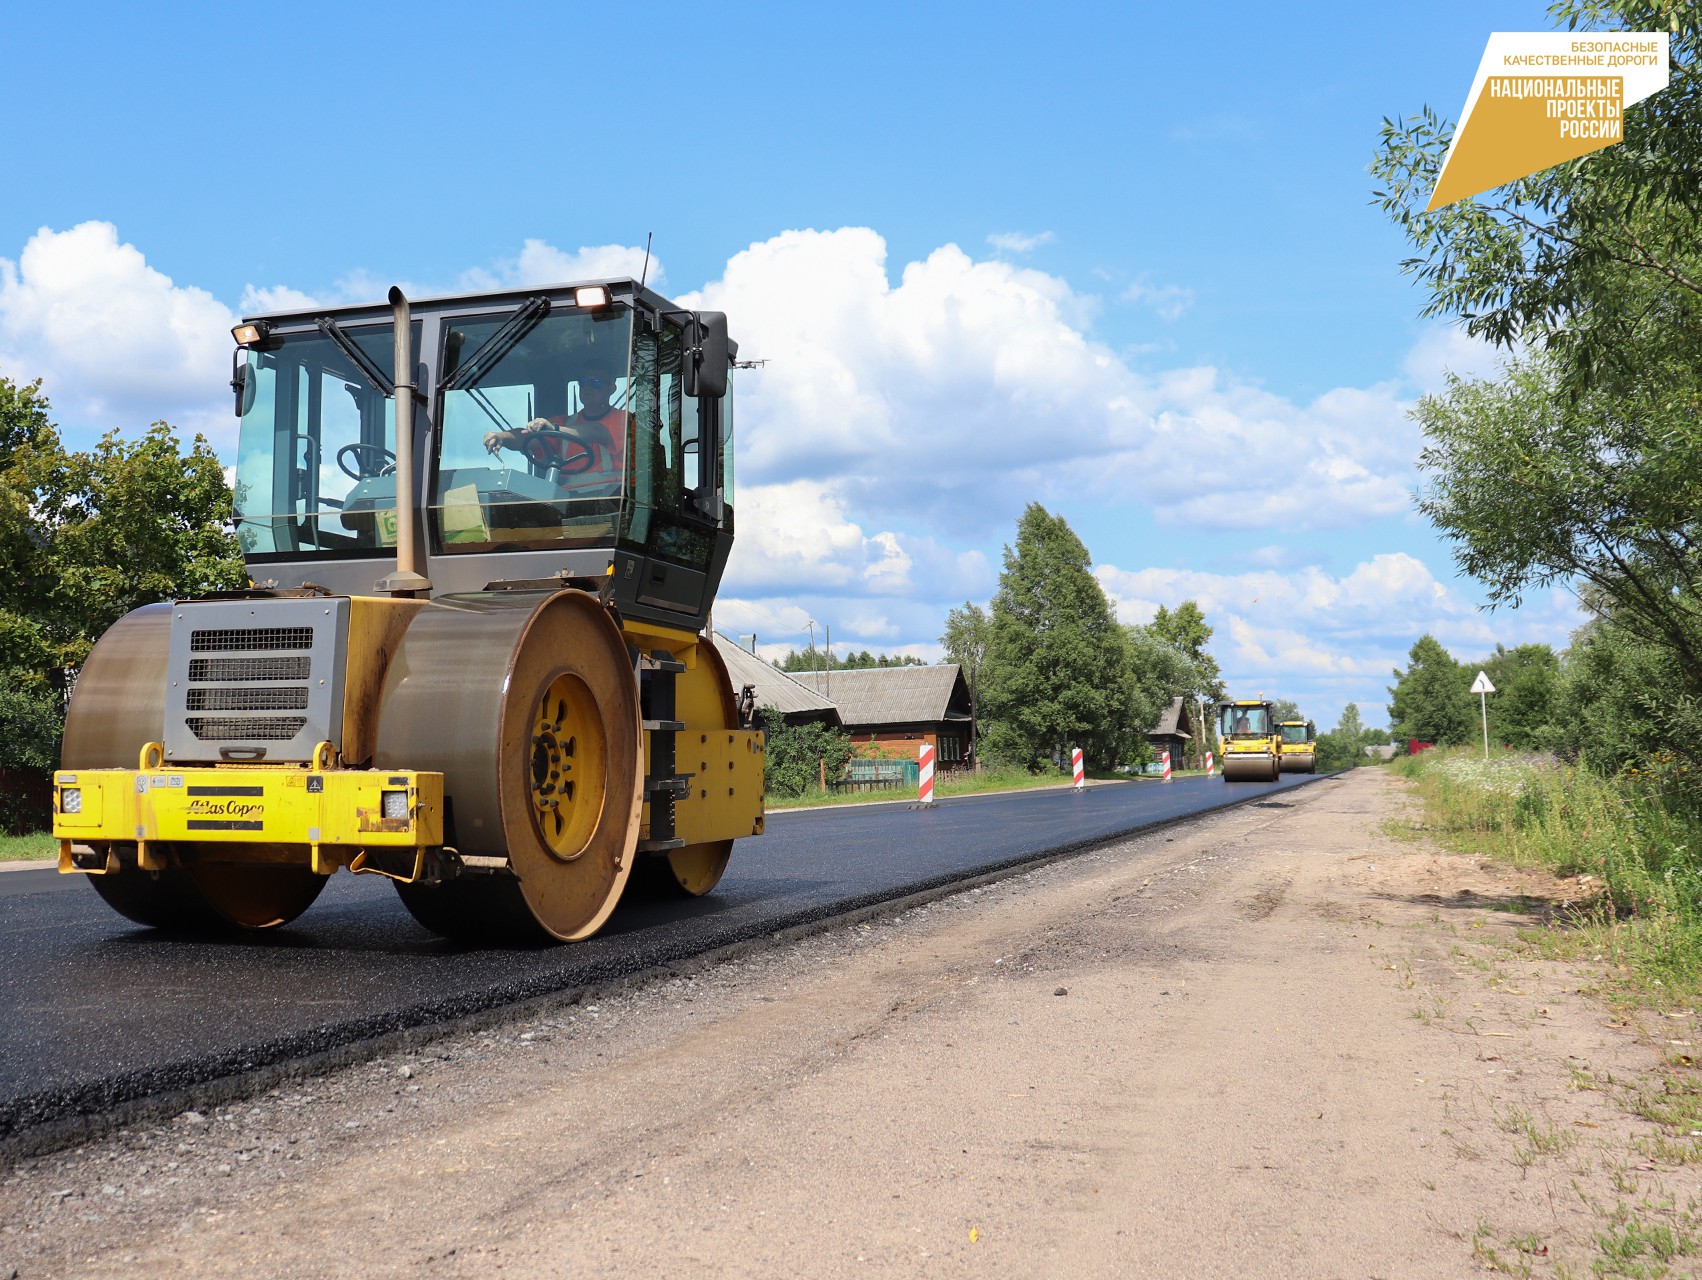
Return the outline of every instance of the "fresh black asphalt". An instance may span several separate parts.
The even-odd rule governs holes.
[[[712,896],[690,901],[623,905],[600,934],[585,943],[540,949],[474,950],[436,938],[414,922],[383,879],[339,874],[307,913],[288,928],[233,940],[179,939],[133,925],[109,909],[81,879],[47,870],[0,873],[0,1148],[35,1130],[122,1109],[138,1101],[557,992],[594,986],[727,946],[1303,784],[1311,777],[1258,785],[1192,777],[1166,783],[1146,782],[943,800],[929,810],[889,804],[770,814],[766,836],[737,843],[727,875]]]

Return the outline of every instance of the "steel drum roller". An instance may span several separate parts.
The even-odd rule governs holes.
[[[1223,772],[1226,781],[1276,781],[1279,770],[1276,762],[1269,755],[1229,754],[1224,757]]]
[[[477,856],[506,856],[515,875],[466,875],[444,885],[397,885],[405,905],[428,927],[453,937],[484,941],[576,940],[597,931],[617,903],[634,864],[642,799],[642,738],[636,677],[624,640],[605,607],[582,591],[490,594],[435,599],[415,618],[388,669],[382,695],[375,767],[442,772],[456,851]]]

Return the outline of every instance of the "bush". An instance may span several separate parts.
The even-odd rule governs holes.
[[[851,737],[841,730],[816,722],[793,725],[786,723],[776,710],[764,707],[758,712],[757,725],[765,734],[765,794],[777,797],[794,797],[818,788],[823,772],[829,781],[837,780],[844,774],[846,763],[852,753]]]
[[[25,834],[46,829],[51,819],[48,804],[52,772],[57,763],[64,716],[63,703],[57,691],[29,681],[24,674],[0,670],[0,833]]]

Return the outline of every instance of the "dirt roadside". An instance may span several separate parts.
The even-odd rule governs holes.
[[[1518,1274],[1587,1275],[1614,1205],[1692,1204],[1702,1192],[1696,1167],[1649,1158],[1659,1128],[1626,1112],[1608,1082],[1658,1075],[1665,1041],[1689,1041],[1689,1020],[1621,1027],[1587,994],[1601,968],[1524,959],[1506,949],[1524,918],[1492,906],[1554,891],[1542,878],[1487,869],[1384,832],[1405,801],[1398,780],[1369,769],[863,925],[290,1086],[243,1103],[22,1164],[0,1176],[0,1278],[58,1276],[852,1275],[1453,1277],[1500,1267]]]

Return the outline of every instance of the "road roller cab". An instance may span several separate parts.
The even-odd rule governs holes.
[[[1282,772],[1315,773],[1316,751],[1316,729],[1313,721],[1288,720],[1279,724],[1280,750],[1280,764]]]
[[[1226,781],[1275,781],[1280,774],[1280,739],[1274,719],[1274,704],[1262,699],[1226,700],[1218,704],[1220,720],[1219,728],[1223,761],[1223,775]]]
[[[129,613],[99,641],[79,676],[68,714],[54,810],[62,871],[86,873],[115,909],[144,925],[270,927],[299,915],[337,869],[388,876],[419,921],[448,936],[497,940],[586,937],[603,923],[629,883],[697,895],[719,880],[735,838],[761,833],[763,739],[751,728],[705,629],[733,538],[731,343],[723,315],[680,308],[628,278],[524,290],[331,308],[250,317],[237,327],[232,383],[240,426],[234,522],[253,588]]]

